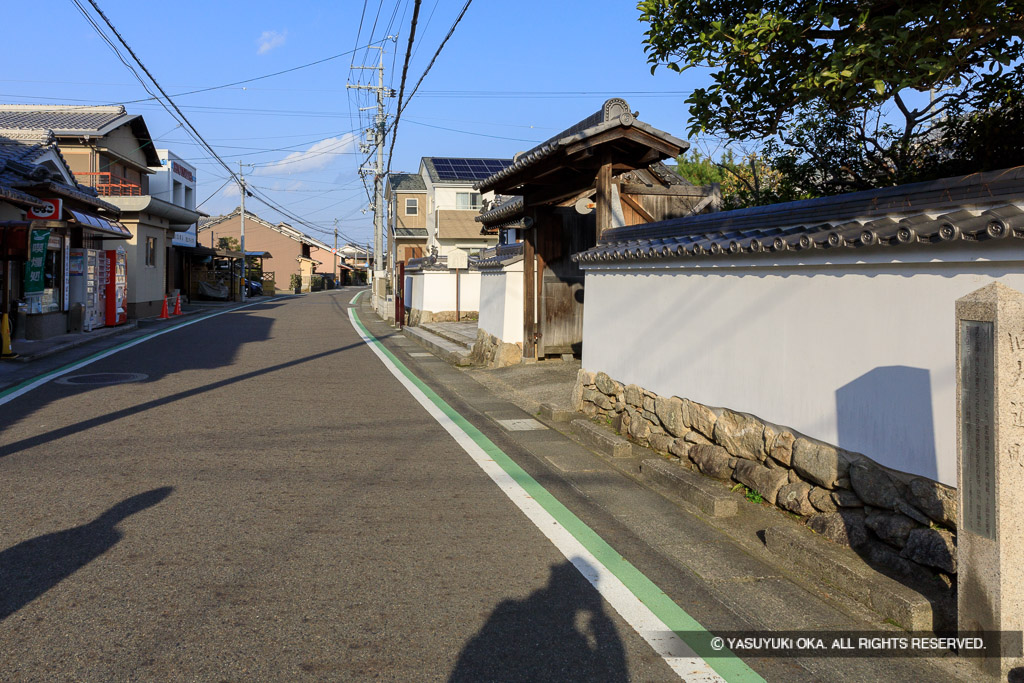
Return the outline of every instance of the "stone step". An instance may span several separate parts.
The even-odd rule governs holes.
[[[723,517],[735,515],[737,511],[737,499],[718,483],[703,475],[687,470],[682,467],[659,458],[642,460],[640,467],[640,478],[649,484],[661,486],[669,490],[671,494],[690,504],[711,517]]]
[[[419,344],[442,359],[452,364],[462,366],[471,365],[469,348],[444,338],[421,327],[404,327],[402,331],[403,335]]]
[[[933,610],[933,605],[927,597],[907,586],[880,573],[869,565],[852,549],[840,547],[817,536],[810,529],[773,526],[764,530],[764,542],[768,550],[779,557],[798,564],[800,568],[845,595],[911,631],[929,631],[954,628],[940,611]]]
[[[477,329],[475,325],[469,326],[463,323],[456,323],[430,323],[422,324],[418,327],[424,330],[451,343],[466,349],[471,349],[475,343]]]
[[[616,435],[587,419],[574,419],[571,423],[571,432],[580,443],[598,452],[613,458],[627,458],[633,456],[632,444],[622,437]]]

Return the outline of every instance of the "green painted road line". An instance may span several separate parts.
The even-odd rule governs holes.
[[[367,329],[354,310],[349,310],[351,315],[363,333],[395,366],[414,385],[441,411],[464,432],[542,507],[614,575],[659,619],[722,677],[729,681],[739,683],[763,681],[761,677],[734,654],[724,649],[715,649],[710,646],[712,635],[603,539],[558,500],[464,417],[456,411],[410,370]]]

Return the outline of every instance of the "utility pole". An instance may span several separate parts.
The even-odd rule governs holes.
[[[370,172],[374,174],[374,192],[373,199],[374,221],[374,272],[383,270],[383,185],[384,163],[383,151],[387,119],[384,102],[385,97],[395,97],[397,93],[393,89],[384,87],[384,47],[382,45],[369,47],[380,51],[379,63],[376,67],[360,66],[352,66],[353,69],[374,69],[378,71],[378,85],[347,84],[347,88],[375,91],[377,100],[376,113],[373,126],[367,130],[368,142],[361,145],[362,152],[369,152],[376,146],[376,162],[372,170],[360,169],[360,175]],[[376,280],[371,273],[367,273],[371,276],[372,291],[375,297],[381,293],[376,292]],[[397,36],[388,36],[385,40],[397,40]],[[373,110],[373,106],[359,110]]]
[[[337,281],[340,280],[340,274],[338,270],[338,230],[337,228],[338,220],[337,217],[334,221],[334,261],[333,272]]]
[[[243,303],[246,299],[247,262],[245,255],[245,199],[247,190],[242,168],[243,164],[239,160],[239,185],[241,201],[240,208],[240,246],[242,254],[242,265],[241,300]]]

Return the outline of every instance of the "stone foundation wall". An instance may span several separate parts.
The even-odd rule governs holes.
[[[433,312],[410,308],[407,313],[407,324],[411,326],[416,326],[424,323],[441,322],[457,322],[456,311],[445,311]],[[458,320],[468,321],[478,319],[478,311],[460,311]]]
[[[503,342],[484,330],[477,329],[477,339],[472,349],[470,358],[474,364],[494,368],[505,367],[522,363],[522,345]]]
[[[907,576],[933,572],[948,586],[955,584],[956,552],[957,490],[929,479],[885,468],[868,457],[804,436],[791,429],[765,422],[755,416],[707,406],[679,397],[662,397],[635,385],[623,385],[602,372],[580,370],[572,397],[574,409],[612,426],[623,435],[676,461],[679,465],[731,484],[735,482],[757,492],[764,501],[803,518],[808,526],[832,540],[854,548],[866,558]]]

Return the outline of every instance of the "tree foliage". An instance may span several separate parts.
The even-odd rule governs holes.
[[[783,176],[768,165],[762,157],[754,152],[738,158],[732,150],[726,150],[718,161],[692,148],[677,158],[676,173],[695,185],[719,184],[723,209],[736,209],[801,198],[787,194],[782,184]]]
[[[992,133],[1011,130],[1020,119],[1020,77],[1017,69],[1024,55],[1024,0],[778,0],[766,3],[760,0],[644,0],[637,6],[648,25],[644,46],[653,70],[662,65],[679,72],[699,65],[713,69],[712,86],[695,89],[689,98],[691,136],[702,132],[724,135],[734,140],[772,140],[764,154],[796,190],[824,194],[915,180],[948,169],[1000,163]]]

